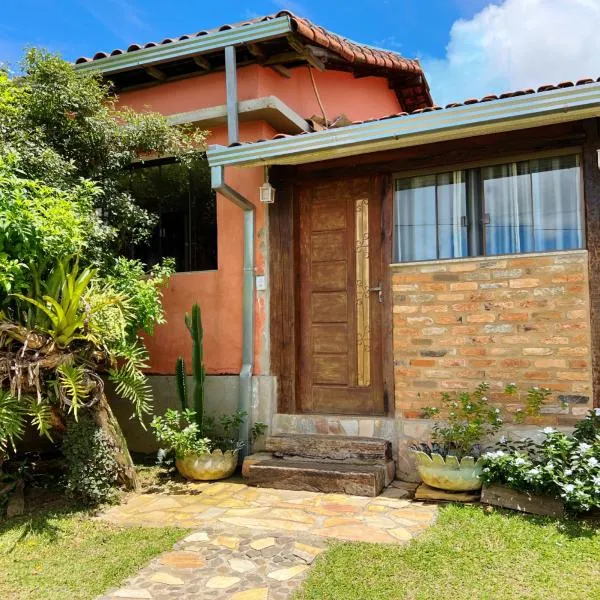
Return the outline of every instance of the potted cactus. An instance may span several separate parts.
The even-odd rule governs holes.
[[[193,305],[191,315],[186,314],[185,323],[192,339],[192,374],[193,378],[192,403],[190,407],[185,360],[180,356],[176,363],[176,384],[181,410],[168,409],[163,416],[156,416],[151,424],[159,441],[167,447],[161,453],[169,452],[174,455],[176,466],[180,474],[187,479],[208,481],[222,479],[230,476],[235,470],[238,460],[238,453],[244,444],[238,440],[238,431],[247,416],[242,410],[230,415],[225,415],[217,419],[205,415],[205,372],[203,349],[203,331],[200,308],[197,303]],[[263,423],[256,423],[251,429],[251,438],[254,439],[263,433],[266,427]]]

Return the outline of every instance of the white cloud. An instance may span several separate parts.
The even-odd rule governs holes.
[[[499,4],[487,6],[470,19],[460,19],[453,24],[445,59],[423,58],[422,62],[430,83],[434,100],[441,105],[454,101],[496,93],[586,77],[600,77],[600,36],[598,32],[600,21],[600,0],[505,0]]]

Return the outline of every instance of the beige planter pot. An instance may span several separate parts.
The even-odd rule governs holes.
[[[180,474],[187,479],[193,480],[210,481],[223,479],[231,476],[237,467],[238,457],[238,451],[227,451],[224,453],[218,449],[211,453],[207,453],[200,455],[188,455],[181,459],[176,459],[176,466]]]
[[[481,461],[469,456],[464,457],[460,462],[455,456],[448,456],[444,459],[441,455],[433,453],[431,457],[422,451],[414,451],[416,458],[417,470],[424,483],[431,487],[448,491],[473,491],[481,489],[482,485],[481,476],[482,470]]]

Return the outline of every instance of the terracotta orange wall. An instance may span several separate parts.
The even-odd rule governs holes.
[[[163,303],[166,313],[167,323],[156,328],[154,336],[147,339],[151,360],[150,372],[158,374],[172,374],[177,356],[185,356],[189,367],[191,355],[191,343],[184,321],[184,316],[196,301],[200,304],[203,316],[205,360],[208,374],[238,374],[241,366],[242,332],[243,221],[243,211],[226,198],[217,195],[218,254],[218,270],[181,273],[173,275],[164,290]],[[256,206],[255,232],[257,241],[255,259],[256,275],[264,275],[265,261],[260,240],[264,238],[265,213],[264,206],[259,203],[259,188],[263,181],[263,168],[232,169],[226,171],[226,182],[240,192]],[[259,291],[256,295],[255,310],[255,373],[263,373],[261,357],[265,317],[261,295]],[[248,123],[240,125],[240,136],[242,140],[253,140],[274,135],[274,129],[263,123]],[[212,133],[210,143],[226,143],[226,128],[219,128]]]
[[[391,114],[402,110],[397,97],[384,78],[368,77],[358,79],[348,72],[328,71],[322,72],[312,68],[315,83],[329,119],[343,113],[354,121]],[[211,74],[155,85],[120,94],[121,102],[139,110],[149,108],[167,115],[226,104],[224,74],[219,72]],[[291,70],[292,77],[288,79],[269,69],[254,65],[238,69],[238,99],[245,100],[272,95],[277,96],[301,116],[307,118],[321,112],[310,77],[308,67],[300,67]]]
[[[238,374],[241,366],[242,322],[242,262],[243,212],[228,199],[217,196],[218,271],[176,273],[165,288],[163,301],[166,313],[167,323],[156,328],[155,335],[147,339],[151,357],[151,372],[157,374],[172,374],[177,356],[181,355],[189,361],[191,354],[191,343],[184,322],[184,316],[196,301],[200,304],[203,314],[206,365],[208,374]],[[373,77],[357,79],[348,73],[312,70],[328,117],[344,114],[354,120],[386,115],[398,111],[400,107],[393,91],[388,88],[387,80]],[[122,93],[119,102],[140,111],[147,108],[169,115],[226,103],[224,73],[216,73],[152,86]],[[242,100],[271,95],[277,96],[302,116],[307,117],[320,112],[307,67],[292,69],[292,78],[286,79],[269,69],[254,65],[240,69],[238,73],[238,98]],[[259,203],[258,194],[264,175],[262,168],[226,168],[226,181],[256,206],[256,275],[265,274],[265,207]],[[263,358],[266,353],[266,292],[255,292],[255,374],[266,373],[269,367]],[[264,122],[240,123],[240,140],[247,141],[273,137],[277,132]],[[211,131],[208,144],[227,144],[226,127]]]

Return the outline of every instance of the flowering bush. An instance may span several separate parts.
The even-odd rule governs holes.
[[[517,490],[562,498],[568,508],[577,511],[584,511],[600,507],[600,409],[594,409],[577,425],[573,434],[569,435],[548,427],[543,430],[544,439],[538,443],[530,439],[519,443],[501,442],[497,450],[485,453],[482,457],[483,467],[482,479],[487,483],[498,483]]]

